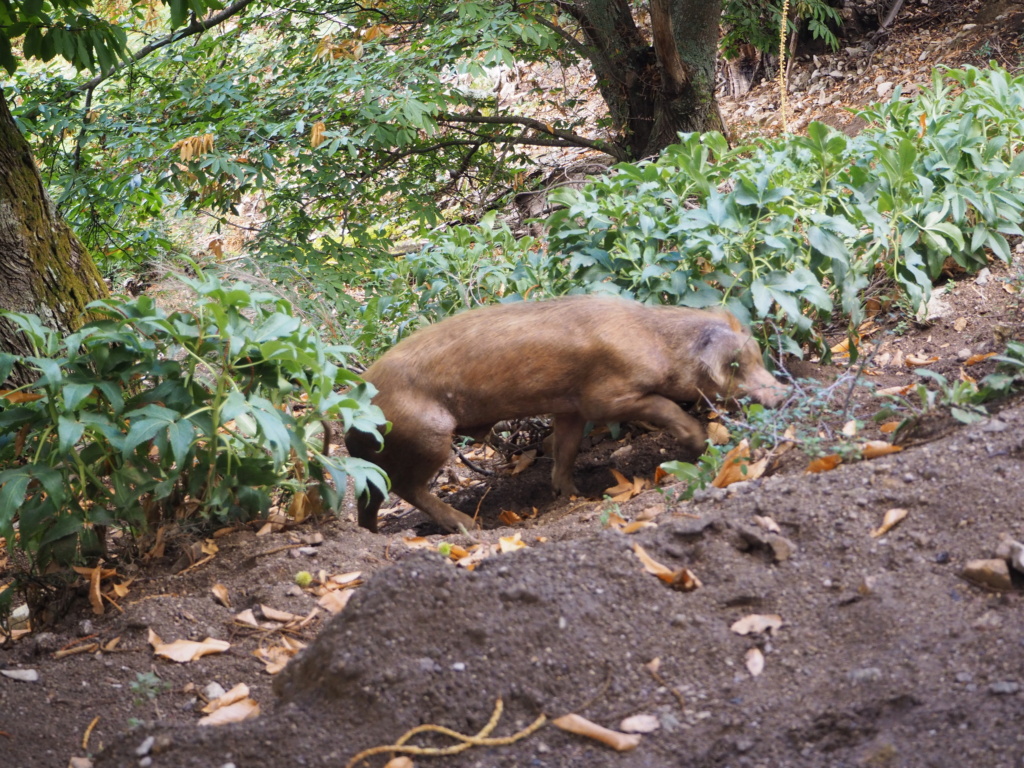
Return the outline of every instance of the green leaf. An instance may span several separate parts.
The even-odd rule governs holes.
[[[85,426],[82,422],[62,416],[58,417],[58,439],[59,450],[63,453],[68,453],[74,448],[84,432]]]

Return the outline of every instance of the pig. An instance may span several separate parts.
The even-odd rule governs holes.
[[[453,434],[483,439],[499,421],[544,414],[553,415],[552,486],[558,494],[579,494],[571,474],[586,424],[643,420],[665,428],[694,456],[705,449],[705,430],[679,403],[747,396],[773,408],[785,397],[783,385],[763,367],[759,346],[731,313],[666,306],[650,306],[618,297],[590,295],[503,304],[466,311],[413,333],[384,354],[363,375],[378,390],[373,400],[392,425],[381,447],[375,436],[350,429],[344,440],[351,455],[371,461],[388,473],[395,493],[450,531],[474,529],[474,520],[432,494],[428,485],[450,456]],[[373,488],[358,500],[358,525],[375,532],[383,494]]]

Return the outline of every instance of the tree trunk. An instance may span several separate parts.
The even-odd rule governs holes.
[[[716,53],[722,0],[650,0],[651,29],[649,38],[636,24],[629,0],[580,0],[574,3],[559,3],[560,7],[574,16],[581,26],[599,87],[620,137],[619,142],[631,160],[653,155],[676,140],[679,132],[725,131],[714,94]]]
[[[0,309],[36,314],[49,326],[65,334],[77,329],[86,319],[85,307],[89,302],[107,295],[107,290],[93,261],[77,237],[55,211],[45,191],[28,143],[18,130],[1,91],[0,93]],[[32,354],[25,340],[10,324],[0,319],[0,352]],[[15,370],[9,383],[25,383],[25,372]]]

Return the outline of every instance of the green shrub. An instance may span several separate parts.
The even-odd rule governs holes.
[[[0,382],[19,364],[39,373],[34,382],[0,399],[0,536],[29,555],[33,570],[43,570],[50,562],[67,563],[96,548],[94,525],[116,525],[134,532],[188,511],[206,521],[246,520],[268,511],[274,489],[305,490],[311,480],[325,503],[337,508],[349,476],[360,493],[368,484],[387,487],[377,467],[352,458],[327,457],[322,451],[320,420],[336,420],[374,434],[384,422],[383,415],[369,402],[373,390],[341,366],[351,348],[323,345],[315,332],[294,316],[288,302],[245,285],[202,276],[193,280],[181,278],[198,296],[192,309],[165,312],[149,298],[98,301],[90,307],[99,318],[65,338],[44,326],[36,316],[4,313],[32,343],[34,354],[23,357],[0,354]]]

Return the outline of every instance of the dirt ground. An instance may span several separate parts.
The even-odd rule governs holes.
[[[57,625],[0,646],[0,767],[79,766],[343,766],[363,749],[393,744],[418,724],[436,724],[470,736],[483,730],[500,699],[503,709],[489,737],[452,756],[410,755],[417,766],[747,766],[754,768],[869,766],[1024,767],[1024,573],[999,589],[963,578],[968,561],[992,558],[1003,534],[1024,542],[1024,397],[989,408],[991,416],[967,427],[942,410],[903,410],[916,426],[896,434],[903,451],[810,475],[802,451],[789,450],[766,477],[681,501],[671,484],[618,502],[597,501],[616,480],[610,469],[649,479],[660,461],[681,457],[670,439],[638,429],[589,438],[577,464],[577,482],[588,499],[554,500],[545,481],[551,466],[542,458],[517,475],[504,470],[482,479],[460,466],[444,475],[444,495],[484,525],[474,536],[439,534],[420,513],[395,503],[382,519],[382,534],[368,534],[348,519],[325,519],[266,534],[244,528],[219,537],[212,557],[184,571],[171,557],[145,566],[124,564],[118,580],[132,578],[127,594],[101,616],[92,614],[86,586]],[[858,439],[888,439],[871,419],[881,406],[871,389],[920,382],[907,357],[939,358],[927,366],[951,380],[989,373],[995,363],[964,364],[971,356],[1000,351],[1008,338],[1024,339],[1023,273],[993,265],[988,276],[962,276],[937,289],[931,322],[915,323],[893,310],[879,313],[866,373],[852,390],[846,364],[793,363],[791,373],[837,387],[816,427],[830,440],[851,417],[863,423]],[[242,682],[262,711],[258,718],[219,727],[197,726],[205,700]],[[643,715],[638,745],[623,753],[549,722],[570,712],[619,731],[625,718]],[[213,638],[231,643],[226,651],[181,664],[155,656],[149,632],[167,641]],[[645,571],[636,546],[673,574],[686,567],[702,584],[686,592]],[[317,604],[323,581],[352,598],[335,617]],[[276,654],[288,643],[307,645],[282,671],[271,675],[261,657]],[[774,630],[738,635],[733,624],[751,614],[779,618]],[[453,563],[461,548],[478,554],[517,534],[519,540],[466,568]],[[421,732],[408,743],[435,750],[467,741]],[[871,536],[895,507],[908,515],[886,534]],[[794,418],[818,387],[806,383],[788,413]],[[393,754],[381,753],[358,764],[382,767]],[[629,520],[651,523],[629,534],[621,529]],[[274,610],[312,619],[274,621]],[[304,590],[295,581],[302,570],[314,578]],[[253,608],[253,623],[236,617]],[[967,3],[976,13],[993,4]]]

